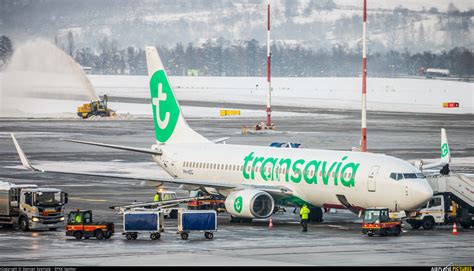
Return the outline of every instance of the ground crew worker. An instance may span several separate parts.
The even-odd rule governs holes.
[[[305,203],[301,209],[300,208],[301,224],[303,228],[302,232],[307,232],[307,223],[310,211],[310,210]]]
[[[156,202],[160,201],[159,191],[158,193],[157,191],[154,197],[154,202]]]
[[[81,214],[79,213],[77,213],[75,217],[75,222],[79,224],[80,222],[81,224]]]

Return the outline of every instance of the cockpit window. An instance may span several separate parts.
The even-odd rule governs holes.
[[[418,176],[414,173],[404,173],[403,175],[405,179],[416,179],[417,177]]]
[[[390,176],[391,179],[395,180],[410,179],[423,179],[425,178],[424,174],[420,173],[391,173]]]

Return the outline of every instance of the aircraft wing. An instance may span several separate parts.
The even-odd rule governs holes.
[[[27,169],[34,171],[46,173],[50,173],[63,174],[84,176],[99,177],[110,178],[123,179],[143,181],[153,181],[161,183],[170,183],[188,185],[204,188],[206,187],[210,187],[218,189],[229,189],[236,188],[235,185],[217,182],[210,182],[207,180],[193,180],[174,178],[168,177],[170,178],[138,177],[133,177],[124,175],[114,174],[107,174],[72,171],[48,170],[38,168],[31,164],[26,155],[17,141],[13,134],[11,134],[13,140],[19,156],[23,166]]]
[[[159,155],[163,154],[160,151],[151,149],[133,147],[117,145],[108,144],[92,142],[76,140],[68,139],[61,139],[59,140],[70,142],[82,144],[98,146],[116,149],[124,150],[142,153],[154,155]],[[12,137],[15,142],[14,136],[12,133]]]
[[[97,177],[143,181],[148,181],[162,183],[168,183],[199,187],[203,190],[210,190],[205,188],[224,189],[244,189],[249,188],[258,189],[266,192],[276,199],[284,198],[293,195],[293,191],[288,188],[281,186],[260,185],[254,184],[246,184],[238,185],[226,183],[225,181],[216,181],[210,182],[209,180],[191,179],[186,179],[167,177],[136,177],[117,174],[108,174],[73,171],[51,170],[47,170],[36,167],[31,163],[24,152],[13,134],[11,134],[13,140],[17,151],[23,166],[27,169],[38,172],[72,175]],[[84,144],[90,143],[88,142]]]

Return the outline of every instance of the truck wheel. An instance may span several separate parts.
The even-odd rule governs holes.
[[[151,233],[150,236],[151,241],[152,240],[156,240],[160,238],[160,233]]]
[[[205,238],[210,240],[213,239],[213,233],[209,232],[207,232],[203,235],[205,235]]]
[[[74,232],[73,236],[74,234],[74,236],[77,240],[81,240],[83,236],[82,232],[81,231],[78,231]]]
[[[138,238],[138,234],[136,233],[132,233],[132,237],[134,241],[135,240]]]
[[[369,232],[366,234],[370,237],[372,237],[374,235],[373,232]]]
[[[105,238],[107,239],[112,238],[110,237],[114,234],[110,231],[107,231],[105,234]]]
[[[28,219],[25,217],[21,217],[19,223],[20,229],[25,232],[29,230],[29,226]]]
[[[128,233],[125,235],[127,240],[132,240],[133,238],[132,234],[130,233]]]
[[[433,229],[435,223],[433,218],[431,217],[425,217],[423,220],[422,226],[424,230],[429,230]]]
[[[189,236],[188,233],[183,233],[185,232],[181,233],[181,236],[182,240],[187,240]]]
[[[103,231],[99,229],[98,229],[94,232],[94,237],[95,235],[96,239],[101,240],[105,239],[105,235]]]
[[[463,228],[465,229],[469,229],[471,226],[471,222],[467,221],[464,221],[460,223]]]

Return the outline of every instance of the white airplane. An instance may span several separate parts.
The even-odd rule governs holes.
[[[24,167],[35,171],[151,181],[179,184],[184,188],[201,189],[212,194],[219,194],[226,197],[225,204],[227,211],[234,219],[267,218],[273,214],[276,205],[300,205],[305,203],[312,207],[347,208],[355,212],[372,207],[387,207],[392,211],[414,211],[432,197],[433,191],[419,168],[403,160],[382,154],[363,152],[289,148],[281,148],[226,144],[216,144],[219,140],[210,140],[202,136],[189,127],[184,118],[167,77],[164,67],[155,47],[146,47],[146,52],[154,121],[156,143],[149,149],[73,140],[68,141],[148,154],[152,156],[153,160],[169,174],[171,178],[133,178],[119,175],[64,171],[47,171],[36,168],[30,163],[13,135],[12,137]]]

